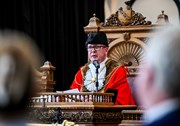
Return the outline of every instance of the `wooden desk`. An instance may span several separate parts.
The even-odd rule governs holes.
[[[140,125],[142,121],[142,113],[144,113],[140,110],[135,110],[138,108],[134,105],[85,105],[70,105],[66,104],[68,105],[49,105],[45,107],[35,106],[30,108],[28,119],[30,123],[36,123],[51,124],[56,122],[59,121],[59,123],[63,123],[61,122],[66,119],[66,120],[75,122],[76,124],[90,126],[115,126],[134,125]]]

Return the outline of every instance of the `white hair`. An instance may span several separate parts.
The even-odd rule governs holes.
[[[147,52],[147,59],[146,61],[153,65],[155,69],[155,75],[154,75],[157,86],[161,88],[166,91],[169,96],[174,97],[180,97],[180,26],[170,26],[163,29],[161,29],[161,32],[157,33],[155,38],[150,39]]]

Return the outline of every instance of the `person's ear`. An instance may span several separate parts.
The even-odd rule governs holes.
[[[106,49],[106,52],[108,52],[109,48],[108,46]]]

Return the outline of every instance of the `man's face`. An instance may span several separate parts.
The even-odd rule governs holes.
[[[108,49],[109,48],[102,44],[89,44],[87,45],[88,57],[91,61],[91,62],[95,60],[98,60],[99,64],[100,63],[105,60],[107,55]]]
[[[153,68],[149,65],[145,64],[147,65],[142,65],[142,67],[141,71],[139,71],[140,74],[136,77],[135,82],[135,95],[137,99],[136,99],[140,107],[141,106],[146,107],[146,108],[150,107],[150,106],[152,99],[157,92],[155,92],[156,89],[154,85],[154,73]]]

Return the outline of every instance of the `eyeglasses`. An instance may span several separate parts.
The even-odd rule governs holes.
[[[96,51],[98,51],[102,49],[102,48],[106,48],[106,46],[88,46],[87,48],[87,52],[88,50],[89,52],[94,50],[93,49]]]

